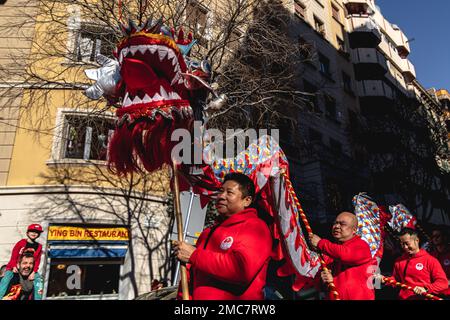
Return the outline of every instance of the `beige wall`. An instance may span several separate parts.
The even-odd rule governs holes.
[[[35,5],[35,1],[21,0],[9,0],[4,4],[0,6],[0,114],[0,186],[6,185],[10,163],[18,122],[18,111],[21,103],[22,93],[22,89],[9,89],[11,84],[21,82],[21,77],[17,76],[23,72],[24,64],[29,54],[31,46],[31,39],[34,33],[34,21],[29,18],[36,15],[37,9]]]

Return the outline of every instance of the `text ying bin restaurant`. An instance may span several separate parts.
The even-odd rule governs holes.
[[[66,297],[70,298],[85,297],[90,298],[101,297],[113,299],[118,298],[120,274],[129,245],[129,229],[123,226],[87,225],[50,225],[48,231],[48,257],[46,273],[46,281],[45,295],[46,299]]]

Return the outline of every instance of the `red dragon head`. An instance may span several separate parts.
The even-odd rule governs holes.
[[[171,134],[175,129],[182,128],[190,129],[193,118],[192,106],[199,91],[207,88],[210,74],[209,66],[205,60],[200,64],[186,57],[195,43],[190,33],[185,39],[183,30],[179,28],[178,32],[163,25],[161,20],[148,22],[138,27],[131,20],[128,26],[120,25],[124,37],[118,44],[114,54],[116,60],[99,55],[98,62],[103,66],[99,69],[86,71],[87,76],[97,82],[86,90],[86,95],[94,100],[104,95],[110,103],[119,104],[117,128],[109,144],[109,165],[120,174],[138,170],[141,164],[150,172],[159,168],[165,163],[171,163],[170,153],[174,144],[171,140]]]
[[[189,71],[184,58],[194,43],[191,35],[185,40],[183,30],[179,29],[178,38],[175,37],[175,31],[163,26],[160,20],[154,23],[150,21],[138,28],[131,20],[128,27],[120,26],[125,36],[117,47],[116,56],[119,62],[121,79],[119,83],[119,90],[122,94],[122,107],[117,114],[121,116],[126,113],[133,118],[144,116],[154,117],[155,112],[161,112],[168,117],[173,110],[184,111],[184,115],[191,114],[188,90],[188,84],[183,75]]]

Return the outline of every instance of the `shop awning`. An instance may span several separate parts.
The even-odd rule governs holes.
[[[119,247],[115,248],[115,247],[108,248],[102,247],[96,248],[53,248],[49,250],[49,257],[52,258],[124,258],[127,252],[127,248]]]

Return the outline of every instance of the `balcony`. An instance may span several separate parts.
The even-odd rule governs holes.
[[[348,16],[349,22],[349,39],[351,48],[376,48],[380,43],[382,39],[381,31],[376,23],[373,19],[368,16]]]
[[[364,115],[376,115],[389,113],[392,109],[393,103],[394,105],[395,96],[394,92],[389,85],[385,82],[381,80],[366,80],[362,81],[357,81],[357,93],[360,98],[361,110]]]
[[[386,57],[382,53],[376,49],[372,48],[360,48],[358,49],[351,49],[351,55],[352,61],[355,66],[355,75],[357,80],[373,80],[382,79],[389,69],[388,68]]]
[[[348,14],[353,15],[353,14],[364,15],[370,15],[374,13],[374,12],[370,4],[370,0],[343,0],[343,3],[347,10]]]
[[[401,59],[399,62],[399,67],[405,79],[406,83],[410,83],[414,80],[416,79],[416,74],[414,65],[407,59]]]
[[[366,80],[362,81],[357,81],[357,92],[360,97],[385,97],[392,100],[395,98],[393,90],[384,81],[380,80]]]
[[[406,36],[397,25],[393,24],[387,24],[386,29],[386,31],[392,39],[396,46],[397,51],[400,57],[404,59],[408,56],[410,52],[410,48],[409,44],[408,39]]]

